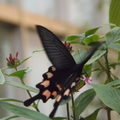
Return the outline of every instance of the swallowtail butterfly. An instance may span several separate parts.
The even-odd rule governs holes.
[[[80,75],[82,74],[82,70],[85,63],[89,60],[96,50],[95,50],[99,45],[91,50],[89,54],[87,56],[81,63],[77,64],[68,50],[55,34],[54,34],[49,30],[42,26],[37,25],[36,28],[43,45],[44,48],[49,59],[53,65],[54,66],[49,67],[48,71],[47,72],[43,74],[43,81],[37,84],[36,86],[40,91],[37,95],[29,99],[24,102],[24,105],[27,106],[31,105],[34,101],[38,99],[42,99],[43,102],[45,102],[50,98],[54,99],[58,95],[59,95],[54,104],[54,108],[49,117],[54,117],[54,115],[62,99],[67,99],[69,95],[74,89],[76,85],[80,80]]]

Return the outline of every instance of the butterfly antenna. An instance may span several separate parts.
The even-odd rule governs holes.
[[[25,101],[24,104],[26,106],[30,106],[33,102],[39,98],[39,95],[37,95]]]

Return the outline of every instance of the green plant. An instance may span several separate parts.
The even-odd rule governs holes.
[[[101,26],[88,30],[84,33],[77,35],[72,35],[67,37],[66,39],[67,43],[76,44],[77,44],[83,47],[83,48],[87,48],[86,46],[95,42],[103,41],[103,45],[100,50],[99,48],[96,52],[83,68],[83,73],[87,73],[85,74],[88,78],[92,76],[91,73],[95,72],[98,77],[103,73],[107,74],[106,75],[106,77],[102,78],[102,82],[98,83],[99,84],[89,83],[92,87],[93,88],[89,89],[78,95],[76,99],[74,99],[74,94],[71,94],[71,99],[64,101],[60,104],[66,104],[67,117],[58,117],[52,119],[55,120],[62,120],[66,119],[71,120],[82,120],[83,118],[82,119],[81,113],[85,111],[86,108],[94,98],[96,96],[100,97],[99,98],[103,103],[100,107],[91,112],[92,113],[83,119],[85,120],[96,120],[97,118],[98,113],[101,109],[105,109],[107,112],[108,120],[111,120],[111,111],[113,110],[117,112],[118,113],[120,113],[120,103],[119,105],[120,97],[120,78],[117,76],[111,71],[115,71],[116,67],[120,65],[120,52],[119,54],[120,48],[120,27],[118,27],[120,23],[119,20],[120,15],[118,13],[119,9],[119,4],[120,4],[119,0],[113,0],[111,1],[110,12],[110,22],[116,24],[116,26],[113,24],[107,24],[110,25],[112,29],[111,28],[108,32],[101,36],[96,33],[98,29],[99,29],[104,26]],[[7,68],[3,70],[4,69],[1,69],[0,74],[0,84],[5,84],[22,89],[24,89],[28,94],[31,98],[31,94],[30,91],[36,93],[38,93],[38,89],[26,85],[23,78],[29,73],[28,68],[24,69],[18,70],[18,66],[19,66],[27,60],[31,58],[29,57],[27,58],[21,62],[19,61],[18,57],[18,53],[16,53],[16,57],[12,57],[11,53],[10,56],[7,60],[7,64],[8,68]],[[38,103],[34,102],[32,106],[35,110],[32,110],[25,107],[18,106],[7,102],[18,102],[22,104],[24,102],[13,98],[0,98],[0,107],[4,108],[14,114],[12,115],[14,116],[10,116],[0,119],[5,120],[19,117],[23,117],[28,119],[39,120],[51,120],[51,118],[50,118],[45,115],[41,113],[38,107]],[[110,49],[113,49],[118,52],[118,59],[114,62],[110,62],[108,55]],[[80,58],[83,57],[85,50],[81,49],[80,51],[75,51],[73,57],[75,58],[76,62],[80,62]],[[21,83],[8,80],[7,82],[4,77],[4,76],[13,77],[17,77],[20,79]],[[10,74],[6,74],[6,72],[4,71],[9,68],[14,69],[16,71]],[[72,102],[72,113],[69,112],[69,101],[71,100]],[[95,68],[91,66],[96,63],[98,64],[98,68]],[[80,88],[85,85],[83,81],[81,84],[80,82]],[[104,63],[104,64],[100,61],[101,57],[103,59]],[[85,77],[86,81],[91,79],[88,79]]]

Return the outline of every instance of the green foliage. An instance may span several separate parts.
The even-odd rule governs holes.
[[[84,119],[85,120],[97,120],[97,118],[98,112],[102,109],[100,108],[97,109],[91,114]]]
[[[17,82],[13,81],[5,81],[5,84],[15,87],[20,88],[26,90],[28,90],[32,92],[38,93],[38,89],[25,85],[22,83]]]
[[[112,23],[117,24],[115,25],[120,26],[120,13],[119,15],[120,11],[120,0],[111,0],[111,2],[109,10],[109,22]],[[113,26],[110,27],[113,28]]]
[[[109,85],[96,84],[92,84],[92,86],[96,92],[99,97],[105,105],[118,112],[119,114],[120,112],[120,104],[119,103],[120,99],[120,95],[119,92],[120,94],[120,89],[116,87],[113,87]]]
[[[75,101],[75,110],[76,120],[78,119],[80,115],[86,108],[93,99],[94,98],[96,94],[94,90],[92,89],[88,89],[90,90],[87,90],[78,96]]]
[[[28,118],[26,119],[40,120],[52,120],[43,114],[36,111],[32,110],[22,107],[12,104],[4,102],[1,102],[0,100],[0,107],[1,107],[9,111],[15,115],[21,117]]]
[[[12,73],[7,76],[10,76],[17,77],[21,80],[23,80],[23,79],[27,72],[27,69],[22,69],[24,70],[20,70]]]
[[[4,76],[1,70],[0,71],[0,84],[4,84],[5,80]]]

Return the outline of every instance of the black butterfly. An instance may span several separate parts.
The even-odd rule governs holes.
[[[38,99],[42,99],[44,103],[45,102],[50,98],[54,99],[58,94],[59,96],[54,104],[54,108],[49,117],[54,117],[54,115],[62,99],[67,99],[69,95],[74,89],[76,85],[80,80],[80,75],[82,74],[82,70],[84,65],[90,58],[93,54],[94,54],[95,50],[98,46],[92,49],[88,55],[81,63],[77,64],[76,63],[68,50],[64,45],[59,39],[59,38],[50,31],[44,27],[37,25],[37,30],[40,37],[45,50],[49,59],[53,65],[54,66],[49,67],[48,71],[47,72],[43,74],[43,81],[36,85],[36,87],[40,89],[40,92],[35,96],[25,101],[23,105],[28,106],[36,100]]]

